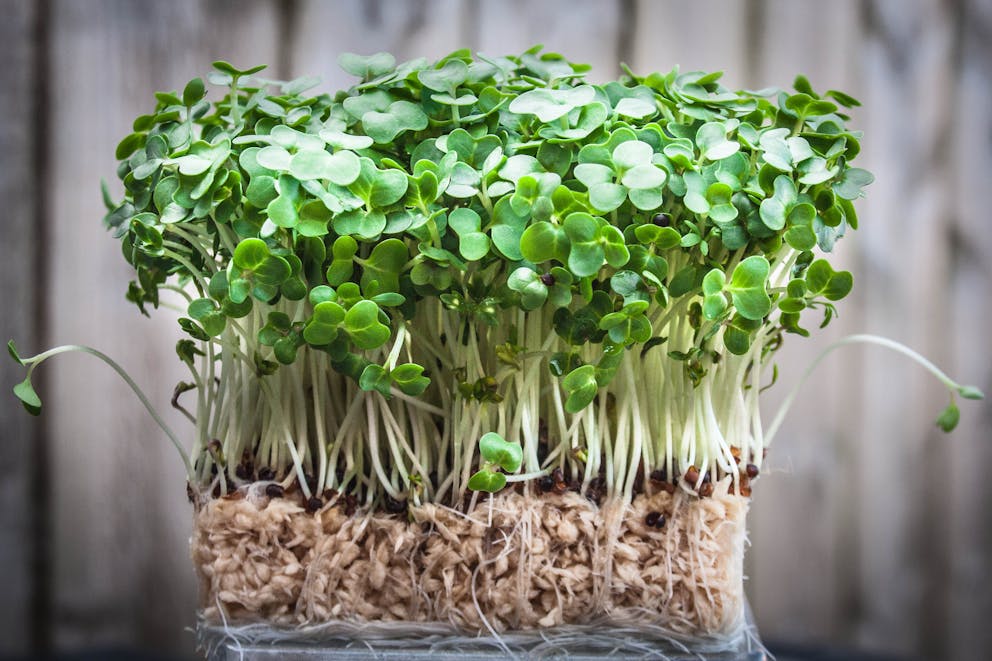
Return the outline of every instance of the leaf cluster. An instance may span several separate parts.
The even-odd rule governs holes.
[[[584,82],[587,68],[536,48],[517,56],[491,58],[461,50],[433,64],[421,59],[398,64],[390,54],[342,55],[340,65],[359,79],[351,89],[332,95],[312,92],[316,80],[273,81],[260,77],[261,67],[243,70],[218,61],[207,80],[221,88],[221,97],[210,103],[204,81],[194,78],[182,92],[158,93],[154,112],[138,117],[116,151],[125,198],[108,204],[107,224],[121,240],[125,257],[138,271],[127,297],[141,308],[158,305],[159,289],[170,277],[199,291],[179,324],[192,339],[208,340],[260,305],[267,321],[255,340],[283,364],[293,363],[304,346],[330,354],[335,369],[354,378],[366,390],[420,394],[430,384],[423,365],[384,365],[373,359],[426,299],[437,299],[468,322],[496,325],[500,309],[549,310],[557,334],[574,349],[548,361],[568,396],[565,409],[578,412],[611,379],[625,350],[665,344],[655,329],[659,312],[686,315],[695,330],[693,350],[668,352],[701,374],[702,360],[723,350],[744,354],[763,325],[802,334],[800,311],[820,306],[829,322],[833,303],[851,290],[851,274],[834,271],[822,256],[858,220],[852,204],[873,177],[849,164],[859,152],[859,134],[847,129],[845,109],[858,102],[837,90],[817,95],[804,77],[796,78],[794,90],[731,91],[720,84],[720,73],[628,74],[602,86]],[[770,286],[770,273],[784,267],[792,270],[786,292]],[[296,318],[267,308],[282,300],[302,302]]]

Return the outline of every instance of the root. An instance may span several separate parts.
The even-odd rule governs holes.
[[[744,624],[743,555],[747,499],[729,492],[732,482],[729,477],[716,484],[713,497],[699,498],[681,491],[638,496],[630,505],[612,501],[599,508],[576,493],[531,497],[505,491],[465,513],[431,503],[411,509],[409,519],[372,511],[350,516],[335,502],[312,515],[286,498],[264,499],[256,490],[208,502],[197,511],[191,551],[201,584],[203,616],[210,622],[228,621],[238,626],[259,621],[296,629],[328,626],[333,622],[365,626],[378,622],[436,627],[469,636],[488,634],[497,644],[509,646],[519,632],[555,630],[557,635],[599,622],[631,627],[652,627],[669,637],[710,635],[720,637],[739,635]],[[645,521],[651,512],[665,515],[664,527],[649,527]]]

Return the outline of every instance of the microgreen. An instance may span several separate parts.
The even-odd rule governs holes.
[[[433,64],[421,59],[400,64],[389,54],[341,55],[339,62],[356,83],[335,95],[314,92],[312,77],[280,83],[222,61],[178,92],[163,92],[115,148],[124,192],[117,202],[105,187],[106,221],[136,273],[125,294],[145,314],[165,295],[182,297],[178,353],[199,393],[190,479],[195,488],[238,485],[237,472],[219,458],[244,457],[298,483],[307,498],[331,487],[375,499],[430,499],[459,504],[466,489],[491,492],[560,467],[588,485],[603,469],[609,494],[629,498],[639,475],[679,465],[732,474],[731,445],[759,464],[764,450],[757,410],[760,376],[786,333],[809,334],[800,324],[808,310],[822,311],[824,326],[853,286],[852,274],[832,268],[827,253],[859,222],[853,206],[873,177],[850,164],[860,152],[860,133],[850,130],[839,107],[857,106],[855,99],[833,90],[819,96],[804,77],[796,78],[795,93],[732,91],[714,74],[673,70],[593,85],[583,80],[588,68],[536,48],[521,55],[492,59],[457,51]],[[41,408],[30,374],[53,351],[23,360],[11,343],[8,352],[29,371],[14,393],[33,414]],[[953,397],[978,398],[982,393],[941,376],[953,398],[937,424],[949,430],[960,416]]]

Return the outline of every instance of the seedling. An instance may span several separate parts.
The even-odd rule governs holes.
[[[461,506],[466,490],[496,492],[510,483],[546,477],[630,502],[640,475],[662,474],[692,490],[726,476],[755,475],[780,418],[765,435],[757,410],[764,375],[786,334],[806,336],[807,311],[820,312],[825,326],[854,283],[850,272],[835,270],[827,258],[839,238],[859,227],[854,205],[873,175],[851,165],[860,150],[860,135],[846,126],[855,99],[833,89],[819,95],[801,75],[794,90],[733,91],[721,85],[719,73],[669,71],[596,85],[583,81],[587,68],[534,48],[517,57],[489,58],[458,50],[434,64],[421,60],[399,64],[388,54],[342,56],[341,65],[358,79],[351,89],[332,96],[311,91],[313,79],[277,82],[218,61],[207,80],[220,88],[212,103],[203,80],[193,79],[181,93],[164,92],[116,148],[124,197],[108,201],[107,223],[137,274],[126,295],[146,315],[166,296],[181,301],[184,338],[175,349],[191,376],[176,392],[196,391],[192,452],[167,430],[188,468],[190,486],[204,493],[225,493],[253,479],[230,458],[241,458],[288,489],[295,481],[308,503],[330,488],[370,505],[428,501]],[[98,351],[64,346],[22,360],[10,344],[10,352],[29,372],[14,392],[34,414],[42,405],[30,382],[36,366],[57,353],[80,349],[107,361],[138,391],[131,378]],[[960,417],[954,397],[981,397],[924,362],[948,387],[953,399],[937,423],[949,431]],[[868,341],[909,352],[887,340],[857,336],[846,341]]]

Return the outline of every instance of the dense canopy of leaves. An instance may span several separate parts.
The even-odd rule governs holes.
[[[694,353],[711,352],[716,337],[729,352],[744,353],[763,324],[803,334],[798,315],[806,308],[821,307],[829,321],[833,302],[849,293],[852,277],[814,256],[858,224],[852,203],[873,177],[848,163],[859,153],[858,134],[847,129],[842,109],[858,102],[837,90],[817,95],[803,76],[795,79],[795,90],[731,91],[720,85],[720,73],[628,74],[603,86],[584,83],[586,68],[535,48],[519,56],[490,58],[458,50],[434,64],[419,60],[398,64],[387,54],[342,56],[340,64],[359,79],[350,90],[332,95],[313,93],[314,79],[275,82],[219,61],[208,78],[227,92],[212,104],[201,79],[192,80],[181,93],[159,93],[154,113],[140,117],[116,150],[125,199],[112,205],[106,221],[122,240],[125,257],[138,270],[127,296],[140,307],[158,304],[158,288],[174,275],[200,292],[180,324],[194,340],[219,336],[230,320],[282,299],[304,302],[300,319],[273,312],[256,340],[287,365],[305,345],[331,354],[334,367],[370,390],[421,393],[429,383],[422,366],[407,364],[389,370],[368,358],[394,336],[399,320],[413,318],[422,299],[435,296],[472,323],[495,323],[498,308],[553,309],[555,329],[571,346],[600,345],[602,359],[586,365],[574,353],[552,356],[550,368],[562,377],[570,412],[584,407],[608,380],[623,350],[661,345],[646,311],[662,306],[686,315],[698,330],[695,350],[671,355],[690,364]],[[771,272],[789,268],[785,292],[769,285]]]

